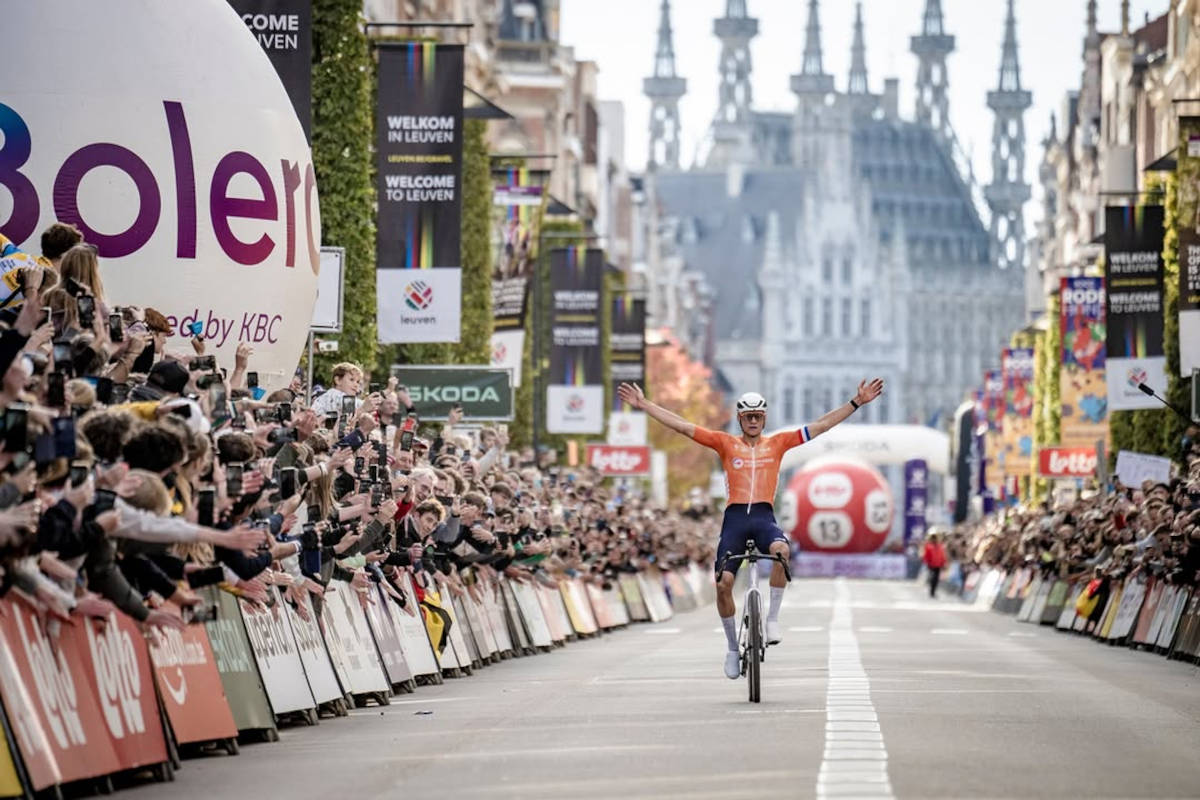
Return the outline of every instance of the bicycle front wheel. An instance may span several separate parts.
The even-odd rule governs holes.
[[[749,688],[749,701],[755,703],[760,702],[760,681],[762,646],[762,633],[760,599],[757,593],[751,593],[747,600],[748,633],[747,640],[747,677]]]

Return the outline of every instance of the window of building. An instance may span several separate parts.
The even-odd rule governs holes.
[[[853,265],[852,260],[849,256],[845,256],[842,261],[841,278],[842,284],[848,286],[852,283],[853,275]]]
[[[833,302],[831,298],[823,298],[822,303],[821,334],[825,336],[832,336],[833,326]]]
[[[783,409],[784,421],[789,423],[793,421],[795,417],[795,391],[793,386],[789,384],[784,390],[783,397]]]
[[[814,408],[814,391],[810,388],[803,389],[803,413],[805,421],[810,421],[817,418]]]
[[[886,391],[874,402],[877,407],[877,414],[878,422],[886,425],[889,421],[889,399]]]
[[[802,310],[803,320],[803,330],[805,335],[812,336],[815,332],[815,321],[814,300],[810,295],[803,298]]]
[[[822,261],[821,276],[822,274],[822,281],[827,284],[832,283],[833,279],[833,262],[832,257],[826,255]]]
[[[842,335],[847,337],[851,335],[852,331],[852,304],[850,298],[843,298],[841,302],[841,331]]]
[[[871,334],[871,303],[870,299],[864,299],[861,301],[860,322],[860,330],[862,338],[870,338]]]

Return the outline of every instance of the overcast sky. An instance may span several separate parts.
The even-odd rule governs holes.
[[[598,62],[600,99],[623,101],[627,110],[627,161],[635,171],[645,166],[649,105],[641,93],[642,79],[652,73],[660,0],[562,0],[562,43],[576,47],[576,57]],[[1033,92],[1033,106],[1026,113],[1027,151],[1026,178],[1033,184],[1051,111],[1059,111],[1065,91],[1079,87],[1086,0],[1016,0],[1022,85]],[[956,37],[956,50],[948,59],[951,118],[959,140],[972,158],[980,184],[991,181],[990,151],[992,116],[986,105],[986,92],[997,87],[1006,0],[942,0],[946,31]],[[712,33],[713,18],[724,15],[725,0],[671,0],[677,72],[688,80],[688,92],[681,104],[684,164],[691,162],[716,109],[719,45]],[[754,106],[761,110],[794,110],[795,100],[789,89],[789,76],[799,71],[804,43],[808,2],[804,0],[746,0],[751,15],[759,19],[759,34],[752,44]],[[901,115],[912,118],[917,61],[909,50],[909,36],[918,33],[925,0],[864,0],[863,9],[870,88],[878,94],[885,76],[899,77]],[[834,75],[838,90],[846,89],[855,4],[852,0],[821,0],[820,15],[825,71]],[[1165,12],[1169,0],[1131,0],[1132,28],[1140,27],[1149,11],[1152,18]],[[1119,30],[1120,0],[1099,0],[1099,30]]]

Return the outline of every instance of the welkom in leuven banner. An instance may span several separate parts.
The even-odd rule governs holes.
[[[1134,410],[1160,407],[1158,401],[1138,388],[1143,383],[1162,396],[1166,391],[1165,358],[1163,348],[1163,206],[1106,207],[1105,250],[1105,282],[1107,303],[1106,326],[1106,352],[1109,410]]]
[[[605,425],[603,362],[600,338],[605,263],[602,250],[571,247],[552,250],[550,258],[550,280],[552,296],[552,328],[549,377],[547,387],[546,429],[549,433],[580,434],[603,433]]]
[[[377,217],[377,316],[379,340],[384,343],[459,342],[461,327],[461,223],[463,46],[410,42],[378,44],[378,77],[376,127],[378,212]]]

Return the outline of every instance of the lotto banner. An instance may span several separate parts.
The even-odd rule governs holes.
[[[1002,365],[1004,392],[1004,411],[1002,437],[1002,469],[1005,476],[1029,476],[1032,465],[1033,421],[1032,416],[1033,401],[1032,388],[1034,368],[1034,351],[1029,348],[1012,348],[1003,350]]]
[[[1106,207],[1105,251],[1107,381],[1109,410],[1129,410],[1159,408],[1160,402],[1139,390],[1139,384],[1146,384],[1161,396],[1166,393],[1166,362],[1163,349],[1163,207],[1159,206]]]
[[[645,386],[645,345],[646,301],[626,293],[615,294],[611,301],[611,323],[610,350],[612,411],[630,411],[621,401],[616,388],[625,381]]]
[[[1065,447],[1094,447],[1097,441],[1107,441],[1108,431],[1107,411],[1108,405],[1105,357],[1105,295],[1103,278],[1074,277],[1061,279],[1060,296],[1061,362],[1060,383],[1061,425],[1060,444]]]
[[[293,105],[298,119],[310,139],[312,110],[311,89],[312,67],[312,0],[230,0],[231,4],[272,63]]]
[[[461,221],[463,46],[410,41],[405,43],[376,43],[378,62],[376,122],[377,183],[377,312],[379,340],[384,343],[460,341],[461,291]]]
[[[546,430],[550,433],[602,434],[604,428],[604,403],[603,362],[601,348],[601,314],[604,295],[604,251],[579,246],[553,250],[550,257],[550,282],[552,298],[552,317],[549,379],[547,385]]]
[[[1180,144],[1177,150],[1178,200],[1179,268],[1179,335],[1181,376],[1191,376],[1193,369],[1200,368],[1200,117],[1180,117]]]

